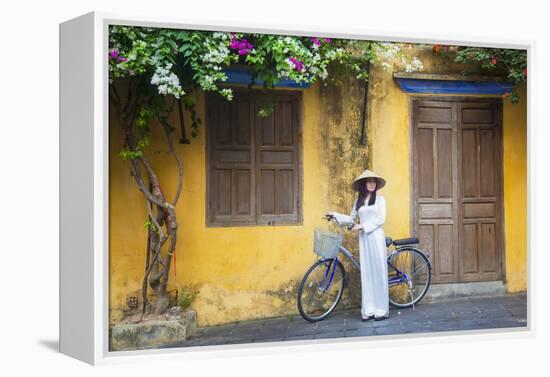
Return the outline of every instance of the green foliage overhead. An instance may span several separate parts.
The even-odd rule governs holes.
[[[149,128],[154,119],[165,125],[176,101],[181,101],[182,106],[192,115],[191,136],[196,136],[201,122],[196,113],[194,92],[199,90],[216,92],[231,101],[234,93],[224,83],[227,79],[225,68],[236,66],[246,67],[252,72],[252,81],[249,85],[262,81],[265,88],[272,88],[282,79],[289,79],[299,83],[312,84],[321,80],[326,86],[330,83],[338,84],[343,76],[350,76],[363,81],[368,81],[369,65],[382,63],[383,68],[388,69],[395,65],[402,65],[408,72],[422,69],[422,63],[415,57],[409,62],[401,52],[398,44],[356,40],[298,36],[183,30],[127,26],[111,26],[109,32],[109,79],[112,89],[116,92],[116,82],[128,80],[133,106],[126,105],[124,109],[135,110],[138,143],[132,149],[126,148],[120,152],[120,157],[126,160],[138,158],[149,142]],[[266,103],[258,112],[258,116],[268,116],[273,110],[273,103]],[[121,95],[115,92],[115,97],[120,100]]]
[[[319,80],[331,81],[330,70],[344,70],[361,80],[368,80],[367,63],[377,63],[380,57],[393,58],[399,54],[399,48],[395,48],[396,44],[357,40],[294,36],[181,30],[125,26],[111,26],[109,36],[109,76],[111,82],[124,77],[146,76],[162,95],[170,94],[178,98],[196,88],[208,91],[217,91],[229,100],[232,96],[231,89],[219,87],[228,78],[222,69],[234,65],[247,66],[253,73],[255,79],[263,80],[266,87],[272,87],[282,78],[290,79],[298,83],[313,83]]]
[[[517,85],[526,81],[528,72],[527,67],[527,50],[489,48],[454,46],[435,44],[433,50],[435,54],[452,59],[456,62],[461,63],[465,65],[464,74],[476,73],[480,70],[494,77],[512,82]],[[512,103],[518,103],[520,96],[515,88],[511,93],[506,93],[503,98],[509,98]]]

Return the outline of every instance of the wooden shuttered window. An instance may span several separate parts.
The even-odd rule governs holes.
[[[216,94],[208,94],[206,99],[207,113],[207,225],[267,225],[301,223],[301,159],[300,117],[300,92],[287,92],[275,93],[273,112],[267,117],[258,117],[258,112],[265,100],[265,92],[254,92],[236,91],[232,101],[228,101]]]

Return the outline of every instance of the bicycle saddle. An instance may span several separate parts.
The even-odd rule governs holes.
[[[418,238],[414,237],[410,238],[406,238],[393,241],[393,244],[396,246],[401,246],[405,245],[418,244],[419,242]]]
[[[419,242],[418,238],[415,237],[409,238],[400,239],[393,241],[391,237],[386,237],[385,239],[386,247],[389,247],[392,243],[396,246],[410,245],[414,244],[418,244]]]

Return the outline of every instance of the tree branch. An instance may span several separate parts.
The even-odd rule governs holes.
[[[165,233],[162,231],[162,227],[161,226],[154,216],[153,213],[151,203],[150,201],[147,201],[147,205],[148,209],[149,217],[155,226],[159,233],[160,237],[161,240],[166,237]]]
[[[178,169],[178,177],[176,193],[172,202],[172,206],[175,206],[178,200],[181,193],[183,180],[183,163],[175,148],[173,140],[173,136],[171,128],[169,124],[165,120],[161,120],[161,123],[164,130],[167,139],[169,150],[172,155],[175,159],[177,163]]]
[[[147,189],[139,171],[138,163],[135,158],[130,160],[130,161],[134,178],[137,184],[139,189],[146,197],[148,201],[152,202],[158,206],[163,208],[167,208],[169,203],[161,201],[156,197]]]
[[[163,196],[161,200],[154,196],[146,187],[139,171],[138,161],[141,162],[146,169],[153,186],[158,186],[158,179],[149,162],[144,156],[141,156],[130,160],[133,174],[138,187],[146,197],[150,201],[160,207],[165,208],[173,206],[167,202]],[[136,150],[136,143],[131,130],[131,125],[134,119],[126,120],[123,112],[115,101],[113,108],[115,109],[119,119],[119,122],[124,134],[124,140],[127,146],[133,150]],[[137,107],[134,106],[133,112],[135,113]],[[130,116],[135,117],[135,114]]]

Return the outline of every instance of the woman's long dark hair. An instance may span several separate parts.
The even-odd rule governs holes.
[[[356,210],[358,210],[364,203],[367,196],[368,192],[366,185],[366,179],[362,179],[364,180],[359,181],[357,185],[358,191],[358,197],[356,205]],[[376,180],[376,186],[375,190],[371,193],[371,195],[369,199],[368,206],[374,205],[376,201],[376,194],[378,187],[378,180]]]

